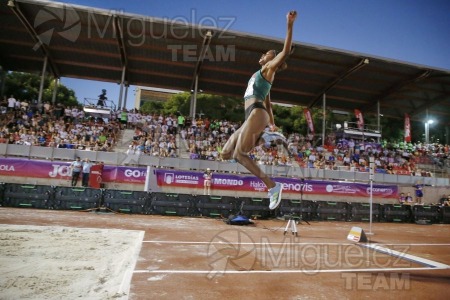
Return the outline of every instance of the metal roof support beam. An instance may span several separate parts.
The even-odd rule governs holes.
[[[122,68],[122,74],[120,83],[120,87],[118,105],[118,109],[126,108],[127,97],[128,89],[128,83],[125,83],[126,80],[128,61],[125,45],[123,28],[122,28],[120,20],[121,20],[117,15],[113,15],[113,27],[116,34],[118,46],[118,50],[119,50]],[[123,92],[124,84],[125,84],[125,95],[124,100],[122,105]]]
[[[425,130],[425,144],[429,144],[429,128],[430,122],[429,124],[428,108],[426,108],[426,119],[424,120]]]
[[[54,106],[56,102],[56,97],[60,79],[59,78],[55,78],[54,81],[54,86],[52,96],[52,105]]]
[[[118,109],[125,108],[125,103],[122,107],[122,105],[123,89],[124,85],[126,70],[126,66],[123,66],[122,70],[122,74],[120,84],[119,98],[118,103]]]
[[[377,104],[377,129],[380,134],[381,134],[381,126],[380,121],[381,115],[380,106],[380,102],[378,99]],[[380,143],[380,137],[377,137],[377,143]]]
[[[196,110],[197,93],[198,89],[198,80],[202,65],[211,41],[212,35],[212,31],[208,30],[204,37],[201,50],[198,58],[194,72],[193,79],[191,85],[191,93],[193,90],[193,95],[191,99],[190,114],[192,118],[195,118]]]
[[[311,108],[316,105],[318,101],[319,101],[323,94],[327,94],[326,93],[340,82],[363,67],[369,64],[369,59],[367,58],[363,58],[354,66],[338,77],[325,87],[315,99],[308,104],[308,107]]]
[[[44,84],[45,76],[48,60],[47,56],[45,56],[43,66],[40,82],[39,94],[38,95],[38,109],[40,110],[42,106],[42,99]]]
[[[195,118],[196,110],[197,99],[198,89],[198,75],[195,77],[194,88],[195,89],[191,90],[191,99],[190,112],[190,116],[193,118]]]
[[[322,145],[324,148],[325,144],[325,140],[326,122],[326,94],[324,93],[322,97],[323,97],[323,110],[322,127]]]
[[[42,41],[40,37],[37,33],[34,28],[29,22],[21,10],[18,3],[13,0],[9,0],[8,5],[13,12],[24,26],[33,39],[36,43],[33,48],[34,51],[37,51],[40,47],[42,51],[49,64],[53,74],[53,76],[59,78],[59,71],[55,63],[50,54],[50,52],[46,44]]]
[[[127,103],[127,97],[129,85],[127,84],[125,84],[125,89],[124,102],[123,106],[126,107]]]
[[[122,66],[127,66],[128,61],[127,59],[127,55],[125,46],[124,35],[123,29],[120,22],[120,18],[116,15],[114,15],[114,20],[113,22],[114,30],[116,33],[118,45],[119,50],[121,58],[121,62]]]

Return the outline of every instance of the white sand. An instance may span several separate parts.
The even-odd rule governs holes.
[[[0,299],[128,299],[131,277],[137,261],[144,235],[142,231],[95,229],[60,227],[17,225],[0,225]]]

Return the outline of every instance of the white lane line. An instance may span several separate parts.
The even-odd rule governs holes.
[[[450,268],[450,266],[445,264],[440,263],[435,261],[408,254],[387,248],[380,246],[382,245],[376,244],[372,244],[358,243],[359,246],[375,250],[375,251],[392,256],[411,261],[427,266],[431,268],[447,269]]]
[[[221,270],[220,273],[223,274],[241,274],[245,275],[252,274],[281,274],[285,273],[296,274],[302,273],[303,274],[328,273],[351,272],[355,273],[358,272],[369,272],[406,271],[438,270],[442,269],[446,269],[449,267],[443,268],[416,267],[414,268],[377,268],[355,269],[325,269],[313,270],[245,270],[241,271],[237,270]],[[135,270],[134,273],[148,273],[159,274],[163,273],[168,274],[210,274],[214,270]]]
[[[224,244],[224,242],[207,242],[185,241],[167,241],[150,240],[146,241],[143,241],[143,243],[164,244],[190,244],[194,245],[209,244]],[[268,245],[266,244],[275,245],[285,245],[287,242],[272,242],[269,241],[265,242],[260,242],[256,243],[248,242],[236,242],[235,245]],[[382,244],[388,246],[450,246],[450,244],[440,244],[420,243],[415,244]],[[295,243],[295,245],[354,245],[356,244],[351,242],[347,243],[308,243]],[[230,242],[226,244],[231,244]]]
[[[190,244],[194,245],[203,244],[222,244],[243,245],[265,245],[269,244],[274,245],[284,245],[287,243],[285,242],[269,242],[271,241],[263,242],[231,242],[227,243],[223,242],[210,242],[178,241],[143,241],[143,243],[164,244]],[[297,245],[354,245],[354,243],[347,243],[294,243]]]

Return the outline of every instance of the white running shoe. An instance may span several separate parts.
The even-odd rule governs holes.
[[[273,210],[277,208],[280,204],[281,203],[282,189],[282,184],[278,182],[277,181],[275,187],[271,188],[268,193],[268,195],[270,199],[269,209]]]
[[[270,132],[266,131],[262,134],[261,138],[266,142],[264,143],[270,143],[280,141],[284,143],[286,143],[286,137],[282,134],[278,132]]]

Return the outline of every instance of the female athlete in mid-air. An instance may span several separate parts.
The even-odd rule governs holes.
[[[270,50],[261,57],[259,61],[261,69],[254,73],[250,79],[244,96],[245,106],[245,121],[242,125],[230,138],[224,146],[221,155],[224,160],[234,159],[249,170],[253,174],[262,180],[269,190],[268,195],[270,199],[269,209],[275,209],[280,204],[282,192],[282,184],[274,181],[269,178],[248,155],[258,142],[265,128],[269,125],[275,127],[269,92],[274,81],[276,72],[286,68],[285,60],[289,55],[291,50],[292,40],[293,25],[297,15],[297,11],[290,11],[287,15],[287,31],[283,49],[278,55],[275,50]]]

